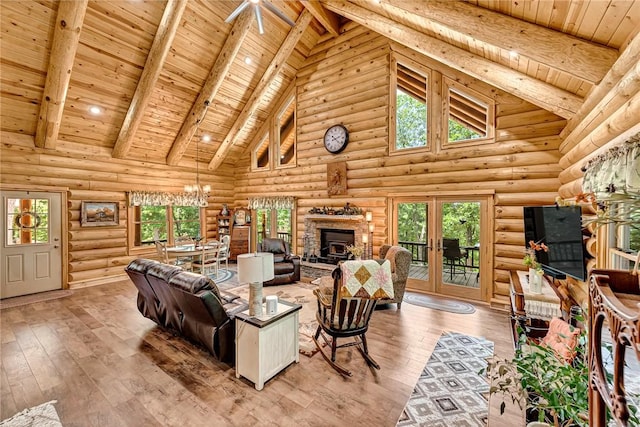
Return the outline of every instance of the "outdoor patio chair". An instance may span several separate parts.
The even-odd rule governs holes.
[[[462,274],[466,279],[467,253],[460,248],[459,239],[443,238],[443,256],[445,261],[445,265],[449,266],[450,275],[452,278],[454,274]]]

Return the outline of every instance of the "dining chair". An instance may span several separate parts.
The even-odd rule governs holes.
[[[200,256],[196,259],[192,261],[193,270],[198,272],[203,275],[210,275],[214,271],[216,278],[218,275],[219,263],[218,258],[221,245],[217,243],[209,243],[201,247],[202,251]]]
[[[161,262],[165,264],[172,265],[180,267],[184,270],[191,271],[192,267],[191,258],[185,257],[181,257],[173,258],[169,257],[166,244],[163,242],[155,241],[156,250]]]

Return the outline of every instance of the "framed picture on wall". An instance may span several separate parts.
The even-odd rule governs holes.
[[[81,204],[81,226],[110,226],[119,225],[119,217],[118,202],[97,202],[83,201]]]

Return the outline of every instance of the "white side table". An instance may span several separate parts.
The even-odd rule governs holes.
[[[294,361],[299,363],[299,341],[298,337],[299,321],[299,311],[303,306],[285,301],[279,301],[276,315],[249,316],[248,310],[238,313],[235,318],[236,325],[236,378],[242,376],[255,383],[256,390],[262,390],[265,382],[274,376]],[[263,303],[263,312],[267,311]]]

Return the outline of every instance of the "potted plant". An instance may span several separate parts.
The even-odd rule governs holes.
[[[364,250],[364,248],[360,246],[351,245],[347,245],[346,249],[356,260],[360,260]]]
[[[536,255],[536,251],[542,251],[547,252],[548,248],[544,243],[531,241],[529,243],[529,247],[525,249],[525,255],[523,259],[523,264],[529,268],[529,285],[531,292],[538,293],[542,293],[542,278],[543,274],[542,265],[537,260]]]

